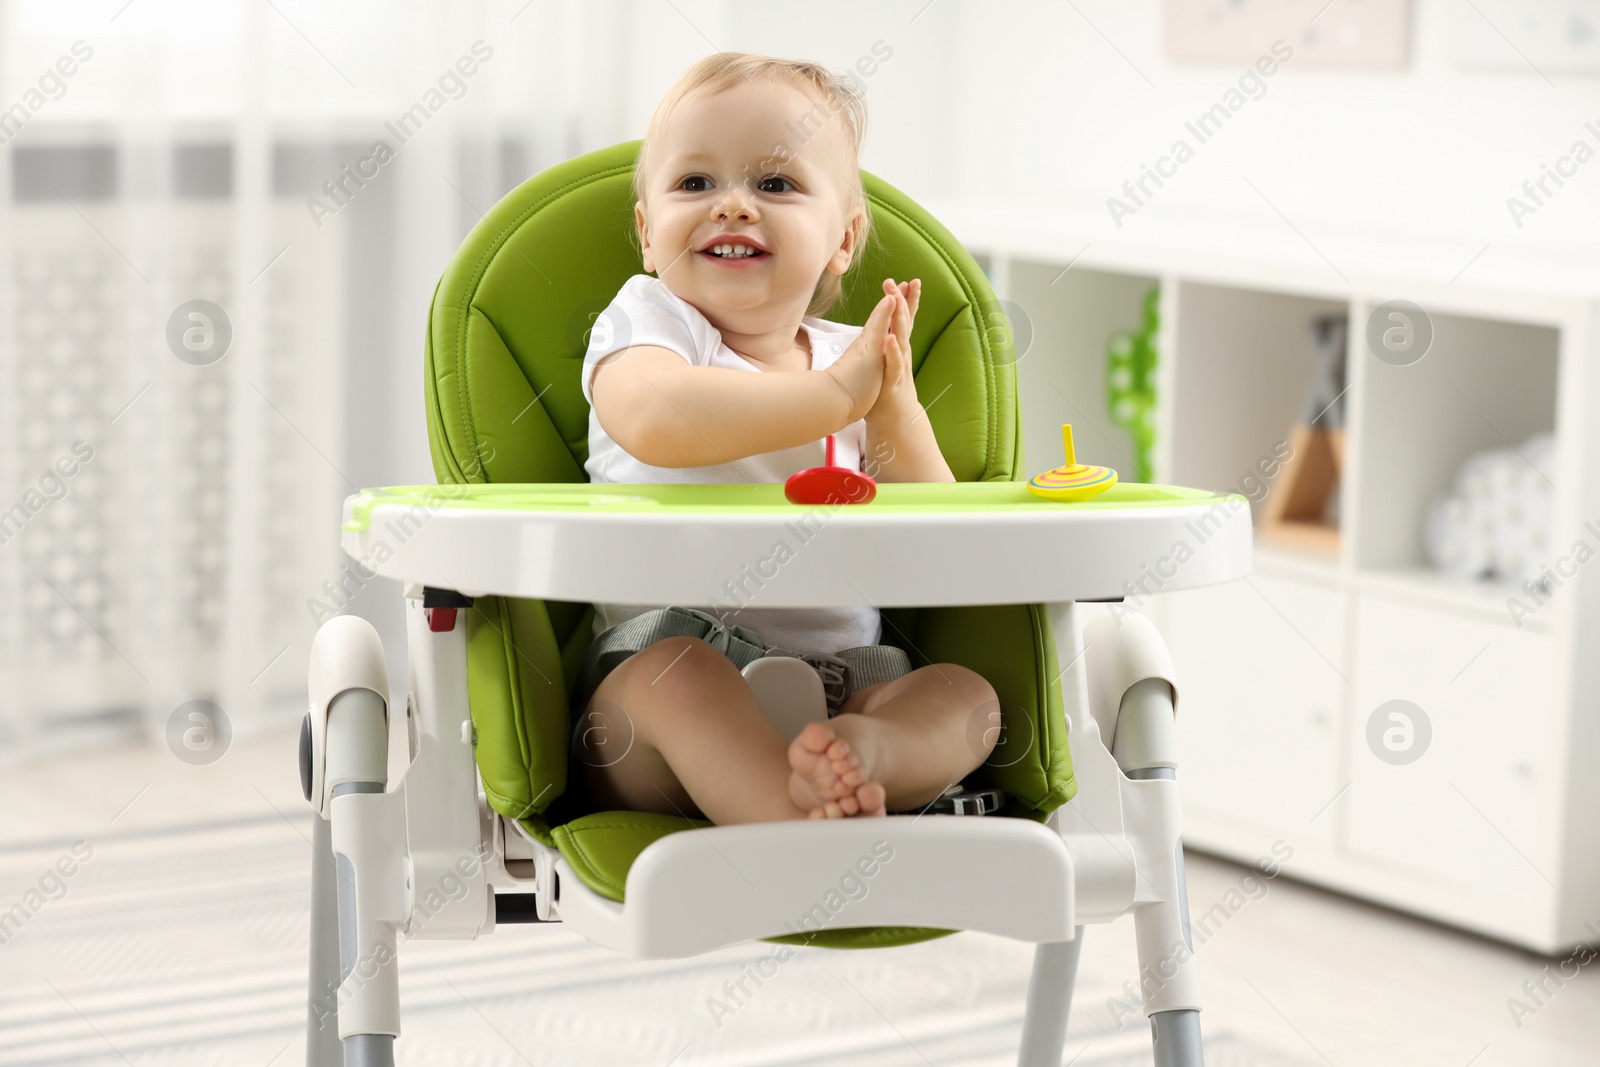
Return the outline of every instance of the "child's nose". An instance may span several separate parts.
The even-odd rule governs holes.
[[[731,213],[742,219],[749,219],[757,216],[757,211],[752,201],[734,188],[717,203],[714,209],[716,216],[719,220],[727,218]]]

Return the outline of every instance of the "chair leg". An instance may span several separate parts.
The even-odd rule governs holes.
[[[1145,1003],[1151,1021],[1155,1067],[1204,1067],[1199,1011],[1195,1008],[1174,1006],[1172,1002],[1198,1004],[1198,982],[1195,976],[1177,798],[1174,790],[1171,807],[1164,810],[1166,824],[1155,833],[1157,839],[1173,841],[1171,871],[1152,872],[1150,876],[1164,882],[1170,877],[1174,895],[1165,900],[1143,906],[1134,913],[1142,976],[1155,979],[1155,991],[1145,987]],[[1167,682],[1159,678],[1146,678],[1129,687],[1121,701],[1114,751],[1128,778],[1136,780],[1176,780],[1176,745],[1172,694]]]
[[[1150,1016],[1155,1067],[1203,1067],[1204,1062],[1199,1012],[1191,1008],[1157,1012]]]
[[[1152,1012],[1150,1016],[1155,1067],[1203,1067],[1204,1061],[1200,1015],[1197,1009],[1170,1009]],[[1176,918],[1188,944],[1189,918],[1181,842],[1175,853],[1176,874],[1179,891],[1176,903]],[[1164,924],[1147,914],[1145,919],[1158,927]],[[1153,768],[1147,773],[1164,775],[1172,772]],[[1141,921],[1136,915],[1136,925]]]
[[[338,1032],[337,989],[340,979],[338,903],[332,847],[331,822],[313,811],[312,887],[306,1067],[346,1067]]]
[[[398,940],[394,926],[372,910],[384,893],[370,881],[394,873],[370,863],[383,857],[384,812],[378,805],[404,800],[399,794],[386,794],[388,729],[383,698],[367,689],[354,688],[337,695],[328,707],[328,779],[333,782],[330,825],[336,871],[339,988],[344,993],[340,1023],[342,1031],[353,1031],[343,1038],[343,1067],[394,1067],[394,1041],[398,1031]],[[357,863],[363,863],[362,876],[368,883],[358,882]]]
[[[1066,942],[1042,942],[1037,945],[1029,986],[1017,1067],[1060,1067],[1084,930],[1083,926],[1076,926],[1074,939]]]
[[[352,1036],[344,1041],[345,1067],[394,1067],[395,1063],[393,1049],[394,1035],[385,1035],[364,1034]]]

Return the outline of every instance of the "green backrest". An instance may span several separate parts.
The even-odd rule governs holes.
[[[436,287],[427,334],[425,392],[431,454],[439,482],[586,482],[589,408],[579,385],[588,329],[630,276],[643,272],[634,237],[632,171],[640,142],[630,141],[561,163],[519,185],[490,210],[466,238]],[[830,320],[861,325],[881,294],[881,279],[923,279],[922,295],[911,342],[917,391],[944,457],[958,481],[1025,479],[1012,340],[997,300],[978,266],[947,230],[898,190],[862,171],[874,225]],[[470,695],[480,769],[491,806],[541,833],[582,811],[566,793],[569,727],[567,701],[592,631],[593,608],[588,604],[484,597],[467,614]],[[906,649],[914,664],[961,662],[987,677],[1002,698],[1006,742],[973,778],[1005,787],[1028,816],[1042,819],[1075,790],[1064,736],[1049,724],[1061,722],[1058,670],[1047,619],[1041,605],[884,609],[884,642]]]
[[[431,450],[438,478],[452,482],[586,482],[588,407],[578,382],[590,326],[628,278],[643,271],[633,236],[632,165],[640,143],[635,140],[569,160],[529,179],[498,202],[469,234],[439,283],[430,316],[426,386]],[[1011,338],[985,277],[957,240],[901,192],[863,171],[874,220],[868,245],[846,281],[844,297],[828,318],[860,325],[881,296],[881,278],[924,279],[912,344],[918,393],[924,404],[940,396],[928,418],[957,480],[1013,480],[1021,476],[1022,443]]]

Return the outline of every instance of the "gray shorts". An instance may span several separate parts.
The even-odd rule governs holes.
[[[904,675],[911,670],[909,659],[900,649],[889,646],[862,646],[856,649],[845,650],[852,666],[845,676],[854,680],[858,689]],[[605,677],[638,650],[619,656],[608,656],[606,665],[591,664],[592,657],[587,656],[568,710],[572,724],[568,747],[576,753],[585,724],[585,713],[591,697]],[[809,659],[830,694],[829,716],[833,716],[854,691],[849,683],[842,685],[838,665]],[[691,609],[661,608],[657,612],[689,610],[702,617],[711,627],[704,640],[725,652],[736,666],[749,662],[750,650],[745,648],[745,659],[736,658],[727,641],[728,629],[708,615]],[[758,635],[746,628],[737,627],[740,637],[760,641]],[[595,636],[595,643],[621,627],[613,627]]]

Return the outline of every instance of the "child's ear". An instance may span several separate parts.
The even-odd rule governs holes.
[[[828,262],[827,268],[834,273],[842,276],[848,269],[856,253],[861,234],[866,222],[866,208],[859,205],[847,220],[844,235],[840,245]]]
[[[643,260],[642,265],[645,273],[654,273],[653,258],[649,238],[649,229],[643,202],[639,200],[635,206],[635,214],[636,228],[639,233]]]

